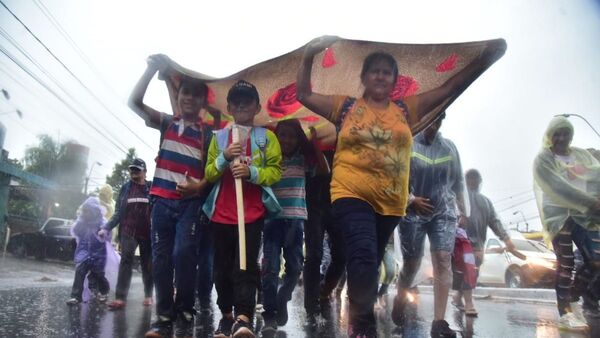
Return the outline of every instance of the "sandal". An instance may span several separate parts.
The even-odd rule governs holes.
[[[114,300],[107,305],[110,310],[118,310],[123,309],[126,305],[126,303],[124,301],[120,300]]]
[[[470,308],[472,309],[465,309],[465,315],[468,316],[473,317],[477,317],[478,315],[478,313],[476,309],[474,308]]]

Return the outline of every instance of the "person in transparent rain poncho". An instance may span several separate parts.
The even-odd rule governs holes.
[[[442,137],[438,131],[445,116],[445,112],[426,129],[414,137],[410,167],[410,186],[411,196],[406,216],[400,222],[401,245],[403,265],[398,281],[398,291],[392,311],[392,320],[401,327],[405,320],[405,310],[412,296],[411,286],[419,269],[424,252],[425,235],[429,237],[434,279],[434,324],[450,327],[444,319],[449,290],[452,282],[451,255],[454,249],[455,231],[460,218],[464,218],[466,214],[464,204],[464,184],[458,151],[452,141]],[[456,337],[449,329],[439,334],[432,331],[432,337]]]
[[[586,150],[571,146],[574,130],[570,122],[564,117],[555,117],[550,122],[544,135],[543,148],[535,159],[533,172],[534,178],[534,189],[546,241],[550,241],[557,256],[556,284],[557,304],[560,317],[558,324],[561,329],[580,330],[587,329],[586,318],[577,302],[581,296],[588,299],[585,303],[588,307],[586,312],[590,315],[598,314],[598,301],[600,293],[600,163]],[[584,263],[576,272],[573,280],[574,259],[572,242],[576,245],[582,254]]]
[[[76,238],[77,244],[75,252],[74,261],[76,265],[75,275],[72,288],[71,298],[67,300],[67,305],[75,305],[81,302],[90,299],[92,294],[101,302],[105,302],[110,288],[109,279],[106,274],[111,275],[110,279],[114,281],[119,262],[119,257],[112,246],[110,242],[100,238],[98,235],[102,225],[107,221],[104,217],[105,210],[97,197],[90,197],[78,208],[78,217],[71,230],[71,234]]]

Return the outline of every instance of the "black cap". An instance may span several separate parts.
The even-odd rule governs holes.
[[[249,97],[256,100],[258,104],[260,101],[258,92],[255,86],[249,82],[244,80],[240,80],[234,84],[230,89],[227,96],[227,102],[229,102],[235,97],[244,96]]]
[[[129,169],[134,168],[145,171],[146,169],[146,162],[139,158],[137,158],[132,161],[132,162],[128,167]]]

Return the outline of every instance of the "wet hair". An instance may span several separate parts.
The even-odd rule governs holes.
[[[392,67],[395,80],[398,77],[399,71],[397,63],[395,59],[391,54],[384,52],[374,52],[368,55],[364,60],[361,72],[361,78],[367,73],[374,63],[380,61],[384,61],[388,63]]]
[[[481,175],[478,170],[474,169],[470,169],[466,171],[465,176],[466,178],[470,178],[469,177],[477,179],[479,185],[482,181],[482,179]]]
[[[289,119],[278,122],[275,128],[275,134],[277,135],[280,129],[285,127],[289,127],[293,129],[296,133],[298,140],[298,148],[296,151],[300,151],[305,158],[305,161],[309,164],[316,164],[316,155],[314,150],[303,129],[299,120],[297,119]]]
[[[195,96],[200,96],[204,97],[205,102],[208,96],[208,87],[205,82],[199,79],[194,78],[185,76],[181,80],[177,92],[178,96],[182,88],[187,87],[192,88],[193,94]]]

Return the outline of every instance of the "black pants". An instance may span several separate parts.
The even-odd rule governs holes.
[[[88,276],[88,283],[89,287],[92,292],[98,292],[105,295],[109,293],[110,287],[104,273],[104,264],[100,264],[91,260],[87,260],[77,265],[75,272],[75,276],[72,288],[71,297],[75,298],[81,301],[82,297],[83,287],[86,276]]]
[[[337,222],[343,230],[347,254],[347,280],[349,304],[349,325],[356,330],[370,330],[376,328],[376,321],[373,309],[376,300],[379,276],[378,269],[381,263],[390,237],[394,229],[398,224],[400,217],[394,216],[388,216],[377,214],[367,202],[354,198],[342,198],[335,201],[332,206],[333,214]]]
[[[119,269],[115,295],[116,299],[126,301],[131,282],[135,251],[139,244],[140,258],[140,263],[142,271],[142,278],[144,286],[144,293],[146,298],[152,297],[152,292],[153,286],[151,268],[152,263],[151,256],[152,256],[151,243],[150,239],[143,240],[135,238],[123,233],[121,237],[121,260],[119,265]]]
[[[308,180],[307,189],[308,219],[305,224],[304,230],[306,256],[303,271],[304,295],[304,304],[307,314],[319,314],[319,297],[329,295],[337,285],[345,269],[345,246],[341,228],[337,227],[332,217],[329,196],[329,179],[320,177]],[[323,243],[325,230],[331,239],[331,262],[326,272],[322,285],[320,285],[321,281],[320,270],[323,254]]]
[[[237,225],[232,225],[216,223],[211,224],[213,228],[215,249],[214,262],[214,281],[218,296],[217,303],[221,312],[225,314],[230,313],[235,309],[235,316],[244,315],[251,319],[253,318],[256,302],[256,291],[260,283],[258,259],[264,220],[259,221],[245,225],[246,247],[246,270],[241,270],[239,266],[239,248],[238,229]]]

